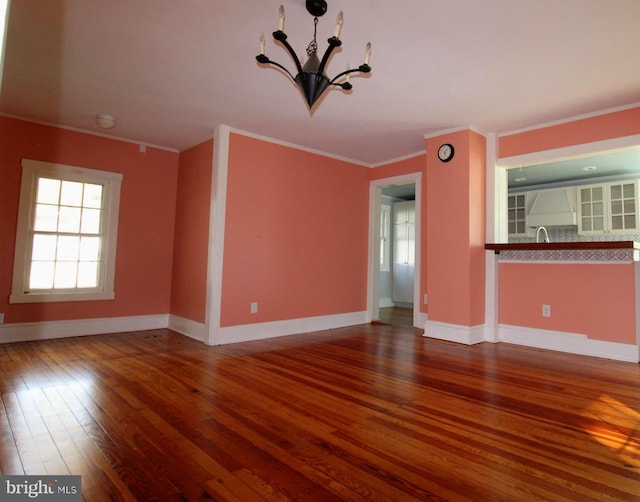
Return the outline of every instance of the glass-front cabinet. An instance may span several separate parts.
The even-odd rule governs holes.
[[[510,236],[523,236],[527,234],[526,215],[526,193],[519,193],[508,196],[508,232]]]
[[[579,187],[579,207],[578,230],[581,235],[622,234],[635,233],[638,229],[638,181],[629,181],[592,185]]]

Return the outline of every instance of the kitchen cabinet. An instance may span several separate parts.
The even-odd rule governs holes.
[[[518,194],[508,195],[508,232],[509,236],[523,236],[527,235],[526,208],[527,193],[518,193]]]
[[[394,214],[394,227],[393,278],[393,298],[394,303],[413,304],[414,298],[415,239],[415,201],[395,202],[393,206]]]
[[[598,184],[578,187],[579,204],[578,231],[580,235],[625,234],[638,232],[638,180],[627,181]]]

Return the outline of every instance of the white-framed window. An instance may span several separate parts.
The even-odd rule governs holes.
[[[380,272],[386,272],[390,271],[391,236],[391,226],[390,222],[391,216],[391,206],[383,204],[381,206],[380,219]]]
[[[10,303],[24,303],[114,299],[114,276],[120,192],[122,174],[66,165],[23,159],[21,185],[12,288]]]

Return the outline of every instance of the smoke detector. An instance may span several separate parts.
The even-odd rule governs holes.
[[[113,116],[106,114],[97,114],[96,117],[96,122],[99,127],[105,129],[109,129],[113,128],[116,124],[115,118]]]

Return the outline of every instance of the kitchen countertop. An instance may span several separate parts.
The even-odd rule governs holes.
[[[634,241],[592,241],[588,242],[575,242],[527,243],[504,243],[500,244],[494,243],[485,243],[485,250],[493,250],[497,255],[502,251],[543,251],[566,250],[584,250],[619,249],[629,249],[640,250],[640,242]]]

